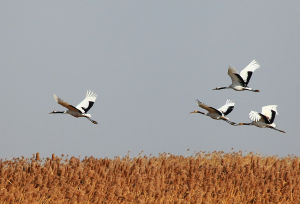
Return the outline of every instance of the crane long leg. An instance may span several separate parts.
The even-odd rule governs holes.
[[[276,130],[283,133],[287,133],[285,131],[275,128],[271,126],[268,126],[268,128]]]
[[[250,91],[255,92],[260,92],[260,90],[256,90],[258,89],[254,90],[250,90]]]
[[[224,120],[231,125],[235,126],[238,125],[234,122],[228,120]]]
[[[220,118],[231,125],[236,126],[238,125],[236,123],[229,120],[225,118]]]
[[[89,118],[90,117],[85,117],[92,122],[94,124],[98,124],[98,122]]]

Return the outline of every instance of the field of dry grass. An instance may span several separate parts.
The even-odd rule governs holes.
[[[162,154],[156,157],[140,156],[133,158],[128,157],[111,159],[103,158],[98,159],[92,157],[81,159],[73,157],[69,158],[54,156],[41,160],[38,154],[30,159],[20,158],[0,161],[0,203],[131,203],[229,203],[280,203],[284,204],[291,203],[300,203],[300,157],[287,157],[283,158],[273,157],[264,157],[253,154],[243,155],[239,153],[230,153],[214,152],[212,153],[201,153],[186,157],[167,154]]]

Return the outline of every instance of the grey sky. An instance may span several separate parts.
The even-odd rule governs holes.
[[[221,150],[230,151],[232,147],[236,151],[255,152],[267,155],[300,155],[300,139],[298,131],[299,100],[300,32],[300,3],[296,1],[198,1],[78,1],[0,1],[0,68],[1,105],[0,130],[0,157],[27,156],[39,151],[43,156],[48,156],[52,153],[80,156],[123,156],[129,151],[134,155],[143,150],[147,154],[166,152],[185,155],[188,148],[193,152]],[[224,104],[227,98],[234,100],[236,104],[234,111],[229,115],[231,120],[238,122],[249,122],[248,113],[252,110],[260,111],[262,105],[277,104],[279,113],[275,120],[278,128],[288,131],[286,135],[272,130],[253,127],[233,127],[222,121],[216,121],[202,115],[189,115],[190,111],[197,109],[196,98],[212,106],[219,107]],[[53,93],[76,106],[83,98],[87,89],[93,89],[98,95],[97,101],[90,111],[94,120],[100,122],[97,126],[85,119],[77,119],[67,115],[48,115],[51,110],[65,110],[53,101]],[[261,90],[261,93],[243,92],[236,92],[232,90],[212,91],[216,86],[229,85],[231,81],[227,74],[227,69],[229,64],[241,71],[253,58],[261,64],[261,68],[255,72],[249,86]]]

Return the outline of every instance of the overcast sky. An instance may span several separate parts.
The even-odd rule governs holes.
[[[265,155],[300,155],[299,115],[300,33],[300,2],[296,1],[228,1],[84,1],[80,0],[58,1],[0,1],[0,88],[1,92],[0,143],[0,157],[30,156],[39,151],[44,158],[52,153],[79,156],[109,157],[126,155],[130,150],[130,155],[134,156],[141,152],[156,155],[163,152],[184,155],[201,151],[233,151],[253,152]],[[192,115],[188,112],[197,109],[196,98],[218,109],[228,99],[235,101],[237,105],[229,117],[234,122],[249,122],[248,113],[252,110],[261,111],[261,106],[273,104],[277,104],[279,114],[275,119],[278,129],[286,130],[287,134],[255,127],[233,127],[223,121],[217,121],[202,115]],[[67,115],[48,115],[51,110],[65,110],[53,100],[53,93],[75,106],[83,99],[88,88],[94,91],[99,95],[90,113],[99,124],[95,125],[83,118],[77,118]],[[240,71],[254,58],[262,65],[253,75],[249,86],[262,91],[260,93],[246,92],[237,92],[232,90],[212,91],[214,87],[231,84],[231,80],[227,74],[228,64]]]

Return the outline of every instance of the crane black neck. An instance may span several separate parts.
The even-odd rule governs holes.
[[[51,113],[61,113],[62,114],[66,112],[67,111],[54,111]]]

